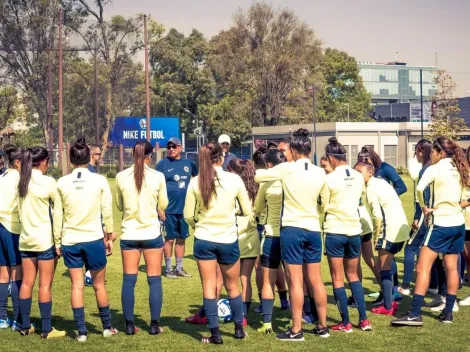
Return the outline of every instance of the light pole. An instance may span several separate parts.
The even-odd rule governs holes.
[[[343,104],[347,106],[347,122],[350,122],[350,104],[348,103]]]
[[[313,156],[312,156],[314,165],[317,165],[317,156],[316,158],[317,150],[317,143],[316,122],[316,108],[315,91],[319,88],[315,85],[311,85],[308,90],[308,92],[312,94],[312,98],[313,118],[313,131],[314,151]]]
[[[189,114],[194,118],[193,123],[195,123],[196,127],[194,131],[193,131],[196,135],[196,144],[197,154],[199,151],[199,147],[203,145],[205,137],[203,131],[203,122],[197,115],[193,114],[190,110],[186,109],[184,109],[185,112]]]

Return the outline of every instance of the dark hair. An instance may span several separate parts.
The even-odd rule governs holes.
[[[88,148],[91,150],[92,149],[101,148],[96,144],[90,143],[92,144],[88,144]]]
[[[293,137],[291,142],[290,143],[290,148],[295,151],[302,155],[309,155],[312,149],[312,143],[309,137],[309,133],[308,130],[304,129],[300,129],[293,133]]]
[[[328,158],[326,154],[324,154],[320,159],[321,161],[325,161],[329,162]]]
[[[266,163],[270,163],[274,166],[287,161],[287,160],[284,154],[278,149],[270,149],[272,150],[268,150],[265,156],[265,159]]]
[[[254,152],[253,157],[253,161],[256,168],[257,169],[264,169],[266,168],[266,164],[265,157],[267,150],[266,146],[261,146]]]
[[[237,158],[231,160],[227,166],[228,171],[232,172],[240,176],[244,183],[248,193],[250,200],[254,203],[258,192],[259,186],[254,180],[255,176],[255,169],[253,163],[249,160],[242,160]]]
[[[330,163],[331,158],[333,158],[340,161],[346,161],[346,150],[343,145],[339,143],[335,137],[331,137],[328,141],[329,142],[326,147],[325,149],[327,158]]]
[[[358,168],[359,167],[366,167],[372,174],[373,176],[375,173],[375,168],[373,164],[365,161],[358,161],[354,167],[354,169]]]
[[[281,143],[289,144],[290,145],[292,141],[292,138],[290,137],[286,137],[288,138],[284,138],[279,141],[278,146]]]
[[[382,161],[378,154],[376,153],[372,147],[368,146],[363,146],[360,151],[358,155],[358,161],[364,161],[373,164],[375,169],[379,169],[381,164],[382,164]]]
[[[207,208],[209,207],[212,196],[216,193],[216,172],[213,166],[213,164],[220,162],[223,156],[223,149],[219,143],[209,143],[202,146],[199,151],[199,172],[198,185],[201,196],[202,197],[204,206]]]
[[[426,139],[421,139],[416,145],[415,149],[415,153],[418,150],[422,152],[423,154],[423,166],[428,165],[431,163],[432,142]]]
[[[133,148],[134,164],[134,176],[135,184],[139,194],[140,194],[145,176],[145,167],[144,162],[145,158],[149,156],[153,151],[153,147],[151,143],[147,141],[141,141],[137,142]]]
[[[4,151],[8,159],[9,168],[10,166],[11,168],[16,160],[21,160],[23,150],[20,148],[11,144],[6,144],[4,148]]]
[[[470,180],[467,160],[460,146],[453,141],[447,137],[442,136],[435,139],[433,144],[433,148],[437,150],[438,152],[443,151],[447,157],[451,158],[455,165],[461,177],[460,182],[463,187],[468,187],[470,184]]]
[[[84,165],[89,163],[90,161],[90,150],[86,143],[85,137],[79,136],[75,142],[74,142],[70,148],[69,159],[70,157],[70,162],[75,165]]]
[[[23,198],[27,195],[33,167],[38,167],[42,161],[49,159],[49,153],[45,148],[41,147],[34,147],[26,149],[22,154],[21,163],[20,178],[18,188],[20,197]]]

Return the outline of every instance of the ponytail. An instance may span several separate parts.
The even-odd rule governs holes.
[[[470,186],[470,179],[467,160],[462,148],[449,138],[445,137],[439,137],[434,140],[433,147],[435,149],[439,152],[442,151],[446,154],[447,157],[451,158],[457,169],[460,175],[460,182],[462,187],[466,187]]]
[[[25,198],[28,192],[28,188],[31,178],[32,171],[33,167],[38,167],[40,164],[42,162],[49,159],[49,153],[45,148],[41,147],[35,147],[26,149],[22,154],[21,163],[20,178],[18,188],[20,198]]]
[[[139,194],[140,194],[145,176],[145,164],[144,162],[147,157],[152,154],[153,150],[152,144],[147,141],[140,141],[142,142],[137,142],[133,149],[134,163],[134,178],[136,187]]]
[[[198,185],[199,189],[203,202],[204,207],[207,208],[209,207],[212,196],[216,194],[216,172],[213,165],[221,161],[221,159],[223,156],[223,151],[219,143],[208,143],[200,148],[199,153],[199,168]]]

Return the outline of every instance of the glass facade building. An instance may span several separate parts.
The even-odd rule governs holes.
[[[366,89],[372,96],[372,103],[382,104],[418,101],[420,100],[420,68],[423,72],[423,96],[425,101],[427,101],[436,94],[437,90],[433,82],[435,67],[423,67],[409,66],[405,63],[399,62],[393,62],[385,64],[377,64],[366,62],[359,62],[360,74],[362,77]]]

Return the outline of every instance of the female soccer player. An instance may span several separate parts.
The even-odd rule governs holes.
[[[248,325],[247,319],[252,297],[252,291],[251,278],[256,259],[258,258],[260,251],[260,241],[255,217],[252,210],[250,216],[243,216],[244,214],[237,215],[237,223],[240,252],[240,276],[242,288],[242,294],[244,317],[243,326]],[[227,170],[232,173],[237,174],[243,181],[249,196],[252,205],[253,207],[258,191],[258,184],[254,181],[255,171],[253,164],[250,160],[242,160],[237,158],[231,160],[227,166]]]
[[[311,142],[308,131],[303,128],[294,133],[289,148],[292,154],[293,162],[282,163],[268,170],[258,170],[255,180],[259,182],[265,182],[281,180],[283,193],[283,197],[280,240],[281,244],[281,256],[285,264],[290,293],[292,314],[292,327],[285,333],[277,335],[277,339],[285,341],[305,341],[301,327],[304,298],[303,284],[305,271],[308,290],[312,293],[318,315],[318,326],[311,332],[321,337],[329,337],[329,332],[326,323],[326,291],[321,275],[321,262],[322,248],[320,216],[328,202],[328,190],[324,171],[312,164],[309,158],[311,151]]]
[[[90,151],[84,138],[80,138],[70,147],[70,161],[74,166],[72,173],[59,179],[58,184],[58,190],[59,196],[56,203],[54,214],[54,233],[57,253],[64,256],[64,265],[68,268],[72,283],[71,292],[71,299],[74,318],[78,333],[77,342],[86,342],[88,333],[85,323],[85,318],[83,289],[84,285],[83,274],[83,267],[90,271],[100,316],[103,326],[103,337],[108,338],[118,333],[111,325],[111,315],[105,283],[107,255],[111,255],[113,246],[113,232],[112,197],[109,185],[105,177],[91,172],[87,168],[90,161]],[[103,238],[102,216],[107,233],[105,238]]]
[[[35,147],[24,151],[21,159],[20,176],[18,187],[18,208],[21,225],[21,232],[19,244],[22,259],[23,279],[20,291],[20,312],[22,321],[21,334],[26,335],[34,333],[35,328],[30,321],[30,315],[33,289],[38,271],[39,271],[39,306],[41,314],[42,326],[41,337],[47,339],[65,336],[65,331],[59,331],[54,329],[51,324],[52,306],[52,299],[51,288],[57,261],[50,215],[52,205],[54,210],[58,207],[57,200],[57,187],[56,182],[53,178],[44,175],[47,171],[49,164],[49,154],[45,148]]]
[[[465,187],[464,191],[462,196],[461,205],[464,210],[465,220],[465,226],[466,230],[465,235],[465,249],[464,253],[465,257],[467,272],[468,283],[470,286],[470,187]],[[470,306],[470,295],[458,303],[462,306]],[[466,161],[470,166],[470,148],[468,148],[466,152]]]
[[[361,246],[361,236],[362,228],[358,211],[359,204],[365,185],[362,175],[347,164],[345,149],[333,136],[326,147],[326,153],[329,162],[334,171],[326,176],[330,196],[323,228],[325,234],[325,245],[333,283],[335,298],[342,317],[342,323],[332,326],[333,330],[346,332],[348,333],[353,331],[348,312],[348,300],[344,286],[344,273],[348,281],[359,312],[359,327],[364,331],[372,329],[370,323],[367,319],[363,287],[358,275],[358,269]]]
[[[431,155],[432,165],[427,168],[417,186],[417,197],[424,214],[427,218],[429,226],[418,261],[416,285],[409,313],[398,319],[391,321],[392,325],[422,326],[421,309],[424,302],[424,296],[429,285],[431,268],[438,255],[443,253],[443,260],[446,271],[447,283],[446,305],[438,319],[444,323],[452,323],[453,318],[452,311],[456,299],[456,295],[459,284],[458,263],[458,257],[464,249],[465,235],[465,221],[460,202],[463,188],[470,185],[468,166],[463,152],[457,144],[447,137],[439,137],[434,141]],[[427,208],[424,197],[424,191],[429,184],[431,193],[430,204]]]
[[[19,250],[19,241],[21,230],[21,226],[18,213],[17,194],[17,190],[19,178],[20,162],[23,149],[8,144],[4,148],[9,167],[0,177],[0,281],[0,329],[7,329],[11,326],[13,330],[18,331],[22,328],[19,323],[19,293],[23,276],[21,262],[21,256]],[[11,296],[13,311],[13,318],[11,322],[8,318],[7,311],[9,285],[11,281]]]
[[[248,217],[251,213],[251,204],[244,183],[238,175],[223,171],[222,167],[224,160],[222,147],[216,143],[208,143],[201,148],[199,154],[199,175],[191,180],[187,193],[184,211],[185,221],[195,230],[194,255],[197,261],[203,287],[204,307],[211,335],[210,337],[201,339],[203,343],[222,344],[222,340],[218,321],[216,271],[219,264],[229,297],[235,325],[235,338],[243,339],[246,335],[243,329],[243,303],[238,287],[240,275],[240,250],[237,237],[236,216],[236,203],[239,202],[241,211]]]
[[[374,243],[379,255],[380,279],[384,301],[384,305],[373,309],[371,313],[387,315],[394,315],[399,305],[393,300],[393,287],[391,267],[394,255],[401,251],[405,243],[409,238],[409,228],[406,216],[401,202],[397,194],[391,185],[384,180],[373,177],[375,169],[371,163],[359,162],[355,167],[356,170],[362,173],[366,186],[366,201],[372,213]]]
[[[150,329],[149,333],[154,336],[164,331],[158,326],[162,307],[163,295],[161,278],[163,249],[164,243],[162,238],[158,211],[164,212],[168,204],[168,199],[165,178],[163,174],[148,167],[152,159],[153,145],[147,141],[137,142],[133,149],[134,165],[128,169],[121,172],[116,176],[116,204],[118,209],[123,212],[121,244],[120,242],[123,265],[123,281],[121,295],[122,304],[126,326],[124,331],[128,335],[134,335],[136,331],[134,323],[134,308],[135,298],[134,293],[140,260],[143,253],[146,265],[147,281],[149,285],[149,302],[151,317]]]
[[[412,278],[415,265],[415,257],[419,256],[419,252],[427,231],[426,223],[422,214],[421,208],[418,202],[415,202],[415,212],[412,227],[413,235],[408,242],[405,248],[404,261],[404,269],[402,286],[398,289],[400,293],[406,295],[410,295],[410,285]],[[422,166],[422,168],[419,173],[418,179],[418,183],[425,171],[431,163],[431,158],[432,142],[422,138],[416,145],[415,150],[415,154],[418,161]],[[429,197],[430,199],[429,187],[425,188],[424,196],[426,204],[429,207]]]

